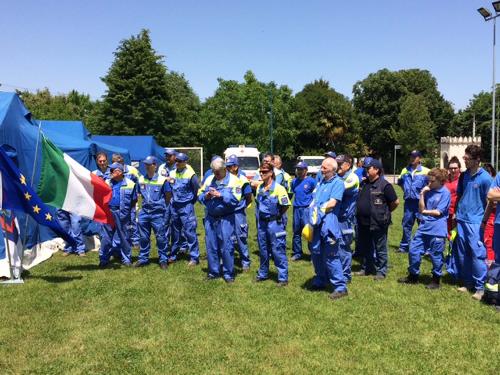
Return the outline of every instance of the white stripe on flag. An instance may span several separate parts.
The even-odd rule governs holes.
[[[65,153],[64,155],[64,159],[69,168],[69,176],[67,189],[64,203],[62,209],[88,218],[93,218],[96,210],[96,205],[93,196],[93,187],[91,183],[91,172],[77,162]]]

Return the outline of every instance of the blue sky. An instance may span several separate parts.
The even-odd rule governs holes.
[[[107,89],[100,79],[108,70],[119,42],[144,28],[150,29],[154,48],[164,56],[168,68],[185,74],[197,94],[203,99],[212,95],[217,86],[217,78],[241,80],[246,70],[253,70],[259,80],[286,84],[295,92],[300,91],[305,84],[319,78],[327,79],[335,89],[351,98],[353,84],[382,68],[394,70],[410,68],[428,69],[437,79],[440,91],[457,109],[465,107],[474,94],[491,88],[492,74],[492,23],[483,21],[476,9],[481,6],[492,8],[490,1],[468,0],[368,1],[270,0],[142,1],[92,0],[80,1],[18,0],[0,2],[0,90],[13,91],[13,86],[33,90],[47,86],[53,93],[66,93],[73,88],[99,99]]]

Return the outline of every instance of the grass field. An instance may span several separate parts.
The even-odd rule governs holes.
[[[390,232],[390,273],[385,281],[375,282],[370,278],[354,278],[347,298],[336,301],[329,300],[327,292],[311,292],[306,288],[314,273],[309,261],[290,263],[290,285],[285,288],[277,288],[273,280],[257,284],[253,282],[258,262],[253,210],[249,211],[252,272],[238,275],[234,284],[228,285],[221,280],[206,282],[206,259],[196,268],[189,270],[185,259],[163,271],[155,264],[140,269],[120,268],[99,270],[97,252],[85,258],[55,256],[26,275],[23,286],[0,287],[0,314],[4,322],[0,326],[0,374],[250,374],[331,374],[335,373],[404,374],[500,374],[500,314],[447,284],[439,291],[427,291],[423,284],[411,286],[400,285],[395,281],[406,273],[407,257],[395,253],[401,234],[401,208],[397,209]],[[205,253],[203,232],[200,219],[198,230],[202,254]],[[423,275],[429,275],[430,263],[423,261]]]

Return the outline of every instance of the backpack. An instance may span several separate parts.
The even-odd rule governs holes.
[[[500,275],[500,263],[493,263],[488,271],[486,279],[484,292],[483,301],[488,304],[500,306],[500,295],[499,291]]]

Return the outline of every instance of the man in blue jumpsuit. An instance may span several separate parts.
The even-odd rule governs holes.
[[[209,176],[213,175],[213,171],[212,168],[209,168],[203,175],[203,177],[201,183],[202,184],[204,184],[206,180]],[[212,163],[214,161],[218,159],[223,160],[222,156],[216,155],[212,156],[212,157],[210,162]]]
[[[115,223],[114,227],[107,224],[101,226],[101,245],[99,253],[100,262],[98,267],[105,267],[108,265],[112,248],[114,243],[118,244],[123,265],[127,266],[131,266],[131,247],[127,237],[127,228],[130,222],[130,213],[137,201],[137,185],[131,180],[125,177],[123,172],[124,166],[118,163],[113,163],[110,167],[111,175],[111,179],[107,181],[112,190],[112,197],[109,203],[110,209]]]
[[[329,298],[338,299],[348,295],[347,284],[343,274],[339,245],[342,235],[338,221],[338,216],[343,195],[345,190],[343,181],[336,174],[338,166],[335,158],[326,158],[321,165],[321,171],[322,177],[320,182],[316,187],[311,208],[316,211],[319,218],[315,224],[311,246],[312,263],[313,263],[315,274],[313,281],[313,289],[324,289],[329,281],[333,286],[334,290]]]
[[[328,151],[324,153],[324,157],[327,158],[331,158],[335,159],[337,155],[336,154],[334,151]],[[319,183],[323,177],[321,172],[319,172],[316,176],[316,182]]]
[[[110,177],[110,172],[108,158],[106,153],[104,152],[98,152],[96,155],[96,163],[98,168],[91,173],[93,173],[104,180],[105,181],[109,179]]]
[[[284,187],[274,181],[274,169],[272,165],[268,163],[263,163],[260,167],[260,174],[262,178],[262,183],[258,186],[256,194],[257,217],[257,239],[259,247],[260,265],[256,278],[256,282],[260,282],[268,279],[269,265],[271,254],[278,272],[278,286],[284,286],[288,285],[288,262],[286,254],[286,228],[283,221],[283,216],[290,205],[288,194]]]
[[[174,241],[169,259],[169,263],[173,263],[177,260],[177,256],[182,244],[182,235],[186,237],[190,259],[188,266],[195,266],[199,264],[199,247],[196,230],[197,230],[197,220],[194,209],[194,205],[197,200],[197,194],[199,187],[198,178],[193,169],[187,162],[189,158],[186,154],[179,152],[176,157],[176,169],[170,174],[169,181],[172,191],[171,207],[172,213],[172,228]]]
[[[421,165],[421,159],[422,155],[419,151],[415,150],[410,153],[410,160],[409,165],[402,170],[398,180],[398,185],[402,187],[404,194],[404,210],[402,222],[403,230],[402,238],[399,247],[399,252],[404,253],[408,253],[409,246],[411,238],[413,226],[415,222],[419,217],[418,208],[419,195],[422,188],[428,184],[428,178],[427,176],[429,169]]]
[[[172,171],[174,171],[176,166],[176,162],[175,161],[177,153],[175,149],[169,148],[165,148],[165,154],[166,163],[161,164],[158,168],[158,174],[163,177],[169,177]],[[166,202],[165,219],[165,225],[166,227],[165,236],[167,240],[167,246],[171,247],[173,244],[172,218],[170,202]],[[187,248],[186,238],[182,237],[182,244],[181,248]]]
[[[478,145],[468,145],[465,151],[464,161],[467,169],[463,174],[463,180],[457,184],[457,206],[456,210],[457,234],[454,244],[456,248],[456,263],[459,277],[465,285],[457,289],[462,292],[474,290],[473,299],[481,300],[484,293],[484,286],[487,270],[486,261],[486,249],[482,241],[481,223],[487,202],[487,195],[493,180],[486,170],[480,167],[480,162],[482,151]]]
[[[168,265],[168,244],[166,234],[165,212],[167,199],[170,199],[170,186],[167,182],[167,178],[163,176],[159,176],[156,171],[157,163],[157,158],[153,156],[149,156],[143,160],[147,175],[139,177],[139,192],[142,198],[142,205],[138,215],[138,224],[140,239],[140,249],[138,261],[133,266],[140,267],[148,264],[151,246],[150,237],[152,228],[155,234],[159,258],[159,264],[161,269],[167,269]]]
[[[200,190],[199,200],[206,208],[206,216],[204,222],[206,237],[206,243],[208,267],[208,273],[207,278],[210,280],[218,278],[222,276],[227,283],[232,283],[235,277],[234,266],[234,244],[233,239],[235,231],[235,211],[239,208],[242,197],[242,181],[236,176],[230,173],[226,169],[226,165],[222,159],[216,159],[210,164],[214,174],[208,177]]]
[[[351,271],[352,257],[351,246],[354,236],[355,217],[356,209],[356,203],[359,191],[360,182],[358,177],[354,172],[352,168],[352,157],[349,155],[339,155],[336,159],[338,166],[338,176],[344,183],[345,190],[342,199],[338,216],[339,220],[339,224],[342,232],[342,238],[339,244],[340,255],[344,276],[347,282],[351,282]]]
[[[252,190],[244,172],[239,169],[239,161],[237,155],[230,155],[225,164],[228,172],[240,179],[242,186],[242,198],[239,203],[239,205],[235,212],[235,241],[240,255],[243,271],[245,272],[249,270],[251,264],[248,245],[248,225],[246,213],[246,207],[252,203]]]
[[[296,178],[294,178],[291,184],[291,189],[294,195],[293,208],[293,231],[292,254],[291,261],[297,261],[301,259],[303,255],[302,246],[302,231],[304,227],[309,221],[309,205],[311,204],[313,197],[313,192],[316,186],[316,181],[311,177],[307,175],[308,164],[302,161],[296,165]],[[311,250],[309,245],[309,251]]]
[[[83,236],[81,225],[82,218],[79,216],[61,209],[57,209],[57,218],[62,228],[75,240],[76,246],[73,246],[65,242],[63,256],[67,256],[71,254],[75,254],[81,257],[86,256],[85,249],[85,242]]]

